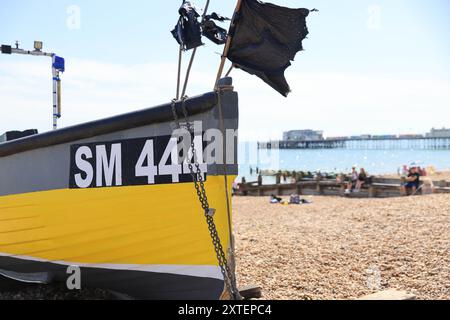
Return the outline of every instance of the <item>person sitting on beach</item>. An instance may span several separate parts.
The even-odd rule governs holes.
[[[232,196],[235,196],[238,192],[239,188],[239,184],[237,180],[237,177],[236,180],[233,182],[232,187]]]
[[[366,172],[364,168],[361,168],[359,173],[358,178],[356,183],[355,192],[359,192],[366,181],[367,177],[368,177]]]
[[[408,173],[409,175],[409,170],[407,165],[403,165],[402,167],[401,176],[403,177],[407,177]]]
[[[406,179],[407,182],[402,186],[403,191],[404,195],[408,195],[409,191],[411,194],[415,194],[419,187],[420,183],[420,174],[417,169],[417,167],[413,166],[415,167],[411,167],[408,175]]]
[[[419,173],[421,177],[425,177],[427,176],[427,172],[426,168],[423,168],[419,167]]]
[[[275,196],[277,195],[272,194],[271,197],[270,203],[274,204],[279,203],[281,203],[282,202],[282,198]]]
[[[358,178],[358,176],[359,176],[355,166],[352,167],[352,171],[350,174],[350,180],[347,185],[347,190],[346,188],[345,193],[351,193],[356,186]]]

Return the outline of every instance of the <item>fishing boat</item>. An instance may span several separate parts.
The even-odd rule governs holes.
[[[214,13],[207,15],[209,0],[201,17],[189,1],[183,1],[179,21],[172,34],[180,45],[176,97],[171,102],[155,107],[65,128],[58,128],[57,120],[61,117],[61,74],[65,69],[65,60],[55,54],[42,52],[42,42],[35,42],[35,51],[29,51],[2,45],[1,52],[7,54],[22,54],[51,57],[53,81],[53,131],[39,134],[34,130],[7,133],[0,138],[0,292],[18,284],[38,284],[65,283],[69,289],[88,287],[105,289],[128,297],[146,299],[240,299],[234,268],[234,248],[231,206],[232,185],[238,173],[237,149],[239,116],[238,97],[229,74],[233,68],[241,69],[260,78],[285,97],[291,91],[283,73],[297,52],[303,49],[301,41],[309,34],[304,20],[310,11],[306,9],[290,9],[254,0],[239,0],[228,32],[215,24],[213,20],[222,22],[228,19]],[[225,46],[213,91],[189,99],[186,95],[187,85],[196,50],[202,43],[202,36]],[[193,49],[182,92],[181,73],[182,53]],[[227,57],[232,63],[230,70],[222,77]]]
[[[187,122],[201,122],[204,134],[211,130],[238,130],[238,94],[230,89],[230,79],[226,79],[224,89],[188,99],[183,102],[171,103],[114,117],[0,143],[0,290],[3,282],[14,280],[31,283],[65,282],[68,278],[67,269],[72,265],[80,268],[82,286],[108,289],[137,298],[154,299],[218,299],[224,291],[224,279],[211,243],[210,233],[201,214],[198,197],[193,187],[191,173],[187,165],[171,163],[174,147],[172,136],[174,120],[173,107],[180,119],[184,117],[183,107],[187,113]],[[237,162],[224,166],[217,164],[200,164],[205,180],[209,204],[215,211],[214,218],[223,248],[230,246],[227,201],[223,194],[237,174]],[[223,111],[223,126],[221,126],[218,100]],[[230,176],[225,187],[224,171]],[[201,142],[197,153],[202,150]]]

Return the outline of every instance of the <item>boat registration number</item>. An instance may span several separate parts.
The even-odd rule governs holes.
[[[193,181],[188,161],[192,163],[192,147],[188,150],[183,158],[184,151],[180,147],[177,139],[170,136],[158,136],[158,137],[134,139],[101,143],[91,143],[72,145],[70,152],[70,171],[69,188],[92,188],[122,186],[151,185],[160,184],[185,183]],[[207,166],[203,161],[204,144],[201,135],[194,137],[195,149],[204,181],[206,180]]]

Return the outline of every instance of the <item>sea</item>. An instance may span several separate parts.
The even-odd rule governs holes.
[[[248,183],[257,180],[256,168],[263,170],[281,170],[330,173],[347,173],[351,171],[352,166],[359,168],[364,168],[368,173],[373,175],[386,174],[395,174],[399,172],[404,164],[408,166],[414,163],[424,168],[431,167],[437,171],[450,171],[450,150],[435,150],[413,149],[404,150],[386,149],[372,149],[368,150],[356,149],[312,149],[278,150],[257,149],[257,143],[243,142],[239,144],[239,152],[238,156],[239,162],[239,180],[245,177]],[[263,177],[263,183],[273,183],[274,177]]]

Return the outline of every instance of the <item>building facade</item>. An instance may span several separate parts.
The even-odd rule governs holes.
[[[442,128],[443,129],[438,129],[432,128],[430,132],[425,135],[429,138],[450,138],[450,129]]]
[[[286,141],[319,141],[324,140],[323,135],[323,131],[307,130],[292,130],[283,133],[283,140]]]

